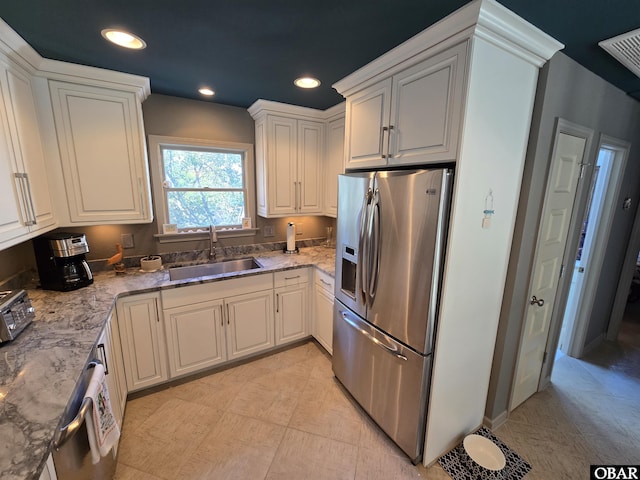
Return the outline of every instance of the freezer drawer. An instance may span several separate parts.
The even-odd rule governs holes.
[[[337,378],[372,418],[403,451],[416,463],[421,459],[424,445],[425,423],[431,356],[422,356],[395,341],[336,301],[334,307],[333,370]]]

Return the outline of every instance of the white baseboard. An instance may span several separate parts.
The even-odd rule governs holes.
[[[496,429],[502,425],[507,421],[508,417],[508,413],[506,410],[500,414],[496,417],[492,419],[485,416],[483,420],[483,424],[492,431]]]

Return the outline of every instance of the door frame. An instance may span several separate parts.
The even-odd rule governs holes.
[[[635,219],[626,252],[610,318],[610,322],[606,334],[606,339],[612,341],[616,340],[623,319],[631,284],[635,270],[640,249],[640,204],[636,208]]]
[[[585,344],[589,323],[589,313],[592,309],[595,301],[595,295],[604,260],[604,254],[607,240],[610,236],[618,198],[620,194],[623,177],[631,145],[630,142],[603,134],[601,133],[596,152],[597,156],[602,148],[613,150],[616,152],[613,162],[609,184],[605,196],[602,217],[598,225],[590,260],[590,264],[584,282],[583,291],[572,330],[569,334],[569,346],[568,351],[571,356],[579,358],[585,353]]]
[[[544,206],[547,201],[549,189],[549,176],[553,169],[550,161],[554,158],[559,135],[564,134],[585,138],[585,147],[581,163],[585,166],[578,181],[568,232],[562,259],[562,265],[567,265],[567,259],[571,257],[577,248],[578,240],[576,233],[579,231],[586,206],[588,190],[585,186],[584,176],[585,172],[589,172],[590,160],[593,154],[592,147],[594,133],[593,129],[580,125],[558,117],[556,121],[556,126],[553,141],[549,155],[549,165],[544,198],[541,205],[540,216],[544,211]],[[564,268],[558,284],[545,347],[546,354],[541,367],[540,377],[538,383],[538,391],[546,387],[549,382],[555,356],[547,352],[555,352],[559,339],[562,316],[566,307],[568,292],[571,276],[566,274],[566,268]],[[526,295],[530,294],[534,270],[532,266]],[[527,308],[522,311],[522,326],[526,322]],[[515,370],[513,378],[511,396],[513,396],[513,390],[515,386]],[[537,254],[537,243],[533,255]],[[524,339],[521,335],[520,342]],[[541,216],[539,222],[543,221]],[[540,222],[537,228],[541,227]]]

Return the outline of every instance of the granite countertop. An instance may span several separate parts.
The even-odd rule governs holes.
[[[37,479],[49,454],[55,430],[82,370],[99,335],[118,297],[223,280],[231,277],[246,276],[312,265],[334,277],[335,249],[323,247],[300,248],[300,254],[290,255],[277,251],[251,254],[263,267],[262,269],[170,282],[168,271],[141,272],[139,268],[128,268],[125,274],[117,275],[112,271],[96,272],[93,285],[70,292],[57,292],[25,287],[36,310],[36,319],[13,342],[0,346],[0,436],[3,440],[0,450],[0,480]]]

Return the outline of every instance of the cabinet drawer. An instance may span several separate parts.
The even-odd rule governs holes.
[[[315,283],[321,287],[325,290],[333,295],[334,291],[334,278],[328,274],[316,268],[315,271]]]
[[[268,290],[273,288],[273,276],[270,272],[266,274],[256,275],[201,284],[190,285],[184,287],[166,290],[162,290],[162,296],[163,308],[165,309],[207,301],[264,290]]]
[[[288,286],[297,285],[309,282],[309,277],[311,269],[307,267],[304,268],[294,269],[284,271],[274,272],[274,287],[276,288]]]

